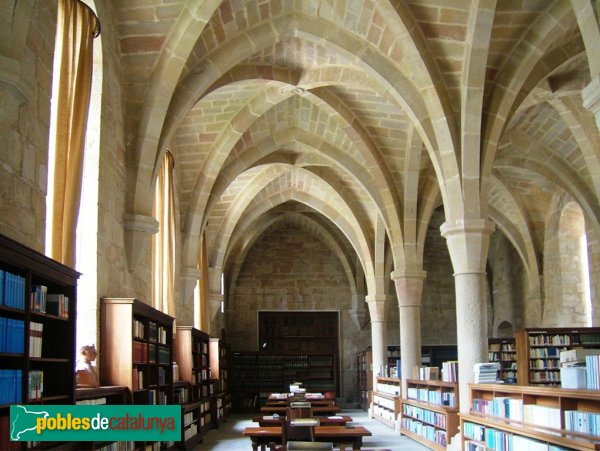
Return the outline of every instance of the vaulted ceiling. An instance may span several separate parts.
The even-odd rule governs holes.
[[[185,236],[183,265],[194,266],[200,237],[206,233],[210,266],[219,274],[224,268],[231,273],[257,237],[276,226],[295,223],[334,248],[354,278],[366,277],[369,292],[377,291],[386,262],[382,246],[391,251],[395,266],[420,268],[426,230],[433,210],[443,202],[447,220],[489,217],[515,244],[528,271],[539,275],[545,220],[553,195],[565,191],[580,203],[588,221],[598,227],[600,183],[600,136],[592,114],[582,106],[581,90],[590,82],[590,63],[578,21],[570,2],[562,0],[408,0],[367,0],[179,1],[139,0],[113,3],[126,91],[129,168],[129,207],[133,212],[148,210],[148,190],[161,155],[168,147],[176,159],[178,217]]]

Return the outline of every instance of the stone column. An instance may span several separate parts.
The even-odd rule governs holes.
[[[423,283],[426,276],[426,272],[419,269],[413,270],[396,271],[392,272],[391,277],[395,284],[399,308],[400,328],[401,362],[402,392],[402,396],[406,398],[406,380],[412,377],[413,367],[421,365],[421,308]]]
[[[384,339],[385,309],[385,305],[388,297],[384,295],[375,295],[373,296],[367,296],[366,299],[369,310],[371,321],[372,349],[373,369],[373,387],[376,383],[376,377],[382,365],[387,364],[387,346]]]
[[[485,269],[490,235],[493,230],[493,224],[486,220],[472,220],[458,225],[442,224],[441,233],[446,239],[454,271],[456,300],[457,332],[459,391],[460,412],[467,413],[469,409],[469,397],[468,384],[474,382],[473,367],[475,363],[488,362],[487,306],[485,296]]]

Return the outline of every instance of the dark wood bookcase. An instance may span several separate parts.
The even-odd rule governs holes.
[[[179,368],[179,381],[174,382],[174,402],[182,404],[182,437],[177,446],[184,449],[192,448],[200,442],[211,427],[212,421],[210,403],[210,368],[209,345],[209,334],[190,326],[177,326],[174,341],[174,358]]]
[[[337,362],[335,354],[289,354],[246,352],[233,352],[233,380],[232,384],[235,408],[239,411],[251,411],[255,410],[260,399],[265,398],[268,393],[288,392],[290,383],[301,382],[308,392],[321,392],[330,397],[334,397],[337,392],[338,383]]]
[[[502,381],[509,383],[516,383],[517,377],[517,358],[515,338],[488,338],[488,357],[490,362],[500,362],[500,372],[499,376]]]
[[[339,313],[334,311],[301,312],[295,311],[258,311],[259,350],[271,353],[299,353],[314,354],[333,353],[337,354],[338,350],[338,332]]]
[[[547,328],[525,329],[517,332],[516,337],[517,363],[518,370],[517,381],[519,385],[560,385],[560,370],[559,359],[561,351],[579,348],[600,348],[600,328],[583,328]]]
[[[371,400],[371,395],[373,390],[372,359],[372,351],[371,347],[369,347],[361,352],[357,353],[356,360],[358,375],[358,397],[361,409],[368,410]]]
[[[212,421],[214,427],[219,427],[221,423],[225,421],[232,409],[232,405],[230,389],[230,348],[221,338],[210,338],[210,366],[211,388],[211,403]]]
[[[24,449],[26,443],[8,441],[9,433],[9,405],[14,403],[23,404],[73,404],[75,400],[75,333],[76,287],[79,273],[7,237],[0,235],[0,301],[0,334],[2,341],[0,352],[0,374],[5,395],[0,401],[0,449]],[[45,308],[40,297],[43,290],[45,299],[49,295],[62,295],[69,300],[64,302],[61,309],[54,312],[48,303]],[[35,389],[35,381],[40,379],[43,373],[43,388]],[[37,334],[36,344],[29,338]],[[37,303],[34,293],[37,289],[38,293]]]
[[[173,318],[139,300],[131,298],[101,298],[101,347],[100,351],[101,367],[101,382],[105,384],[126,386],[132,392],[132,404],[173,404]]]

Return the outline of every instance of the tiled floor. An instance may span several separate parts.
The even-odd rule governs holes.
[[[365,437],[363,441],[363,449],[390,449],[394,451],[421,451],[429,449],[416,442],[395,432],[387,426],[368,417],[367,412],[360,410],[349,410],[342,413],[352,416],[354,424],[365,426],[373,435],[369,437]],[[251,420],[251,415],[234,414],[218,429],[211,430],[206,436],[203,442],[193,449],[197,451],[248,451],[252,449],[249,438],[243,437],[242,433],[245,427],[255,425]]]

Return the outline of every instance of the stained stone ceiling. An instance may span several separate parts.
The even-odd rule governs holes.
[[[208,1],[138,0],[112,3],[124,71],[130,149],[137,172],[130,208],[137,211],[145,201],[139,185],[152,177],[157,156],[168,147],[175,156],[179,221],[186,237],[184,265],[193,266],[201,234],[206,233],[210,266],[218,273],[232,265],[265,230],[292,222],[322,238],[337,243],[356,278],[365,273],[369,292],[376,291],[386,258],[393,258],[395,267],[420,268],[427,225],[434,209],[443,202],[447,220],[488,217],[516,244],[528,270],[540,273],[534,266],[543,245],[543,226],[553,195],[565,192],[581,203],[590,223],[598,224],[599,155],[600,139],[592,114],[582,107],[581,91],[591,80],[585,46],[571,2],[542,0],[512,1],[429,0],[399,1],[338,0]],[[387,257],[377,251],[382,243],[387,243]]]

